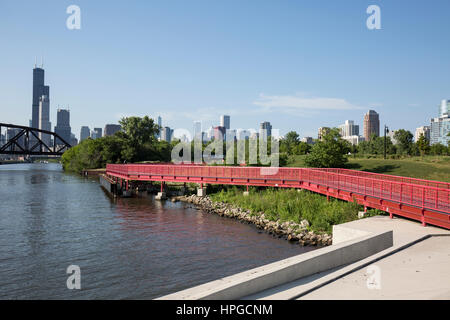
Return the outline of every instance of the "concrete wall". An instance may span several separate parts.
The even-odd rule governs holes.
[[[185,290],[159,298],[167,300],[176,299],[185,299],[189,300],[206,299],[210,300],[221,299],[237,299],[280,285],[296,280],[300,278],[337,267],[355,262],[393,246],[393,231],[388,231],[368,235],[319,249],[260,267]]]
[[[370,234],[370,232],[362,230],[361,230],[354,228],[346,227],[343,225],[333,225],[333,232],[332,230],[333,237],[332,241],[333,245],[335,245],[344,242],[356,239]]]

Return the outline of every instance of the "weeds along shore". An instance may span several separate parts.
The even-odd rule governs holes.
[[[328,201],[323,196],[306,191],[270,189],[255,192],[251,191],[249,195],[243,195],[242,191],[236,188],[233,188],[202,197],[196,195],[172,197],[172,201],[181,201],[194,204],[206,212],[252,224],[268,233],[302,245],[321,246],[332,245],[332,225],[358,219],[359,205],[333,199]]]

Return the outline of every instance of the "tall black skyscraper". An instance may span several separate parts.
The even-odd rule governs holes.
[[[39,128],[39,104],[40,98],[44,95],[50,98],[49,91],[49,86],[44,86],[44,77],[45,73],[44,69],[40,68],[35,65],[35,67],[33,70],[33,86],[32,109],[32,122],[31,124],[33,128]]]
[[[68,143],[70,143],[71,137],[70,116],[70,111],[68,110],[62,109],[58,109],[57,112],[57,124],[54,129],[54,132],[57,134]],[[60,144],[62,142],[58,140],[60,139],[56,139],[56,144]]]

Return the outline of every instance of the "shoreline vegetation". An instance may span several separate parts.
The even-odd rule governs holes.
[[[314,140],[312,145],[300,141],[298,133],[292,131],[279,141],[279,162],[282,167],[346,168],[371,172],[450,182],[450,147],[438,144],[430,146],[422,136],[419,142],[413,142],[411,132],[404,130],[398,130],[393,138],[398,142],[394,145],[390,138],[372,136],[370,140],[354,146],[341,138],[339,129],[331,128],[325,132],[321,139]],[[253,223],[259,228],[302,244],[325,245],[330,244],[331,238],[332,226],[358,219],[361,206],[356,204],[334,199],[327,200],[324,196],[307,191],[271,189],[252,189],[250,195],[244,196],[242,190],[220,186],[208,188],[215,191],[205,198],[191,196],[179,199],[199,205],[207,211]],[[87,170],[102,168],[108,163],[170,162],[173,157],[172,152],[179,141],[165,142],[157,139],[161,129],[149,116],[122,118],[119,122],[122,129],[114,135],[95,139],[87,139],[64,153],[60,161],[65,171],[89,174],[95,173]],[[245,163],[249,165],[250,153],[256,152],[247,141],[245,145]],[[367,215],[384,214],[378,210],[370,210]],[[383,159],[385,141],[387,160]],[[260,159],[257,158],[256,166],[261,166]],[[270,139],[267,143],[271,145],[275,140]],[[208,143],[203,143],[202,150],[206,148]],[[191,141],[191,149],[196,145]],[[225,143],[223,149],[228,150]],[[236,157],[234,163],[238,166]],[[268,151],[273,149],[268,146]]]
[[[283,238],[291,242],[295,242],[302,246],[326,246],[332,244],[332,236],[324,232],[320,233],[312,231],[307,220],[303,220],[299,223],[291,221],[272,220],[263,212],[256,213],[229,203],[218,201],[213,201],[210,196],[200,197],[194,195],[188,196],[174,196],[172,201],[181,201],[194,204],[202,210],[211,214],[216,214],[222,217],[239,220],[241,222],[251,224],[262,231],[279,238]]]
[[[326,197],[306,190],[296,189],[276,190],[271,188],[259,190],[251,189],[249,195],[244,195],[242,190],[236,187],[231,187],[226,190],[222,190],[204,197],[200,197],[195,194],[169,197],[174,202],[179,201],[191,203],[208,213],[215,214],[224,217],[238,220],[244,223],[252,224],[257,228],[276,237],[285,239],[303,246],[326,246],[332,244],[332,226],[359,219],[359,212],[363,209],[360,205],[331,198],[327,202]],[[378,210],[368,210],[363,217],[384,214]]]

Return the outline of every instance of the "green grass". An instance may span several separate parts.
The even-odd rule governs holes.
[[[384,160],[382,157],[378,158],[354,158],[350,157],[346,167],[350,169],[379,173],[417,178],[431,180],[450,182],[450,156],[427,156],[423,157],[414,157],[398,159],[390,159]],[[304,156],[291,156],[288,161],[288,167],[306,167],[304,160]]]
[[[288,221],[292,221],[298,223],[305,219],[310,223],[310,230],[321,233],[324,232],[331,234],[333,225],[352,221],[358,218],[358,211],[362,210],[360,205],[331,198],[328,202],[325,196],[307,191],[298,192],[297,190],[289,189],[277,189],[269,188],[258,191],[256,188],[250,189],[250,196],[243,196],[243,190],[236,187],[231,187],[210,195],[211,199],[214,201],[230,203],[240,208],[250,210],[252,214],[258,214],[264,212],[266,219],[273,221],[279,220],[283,222]]]

